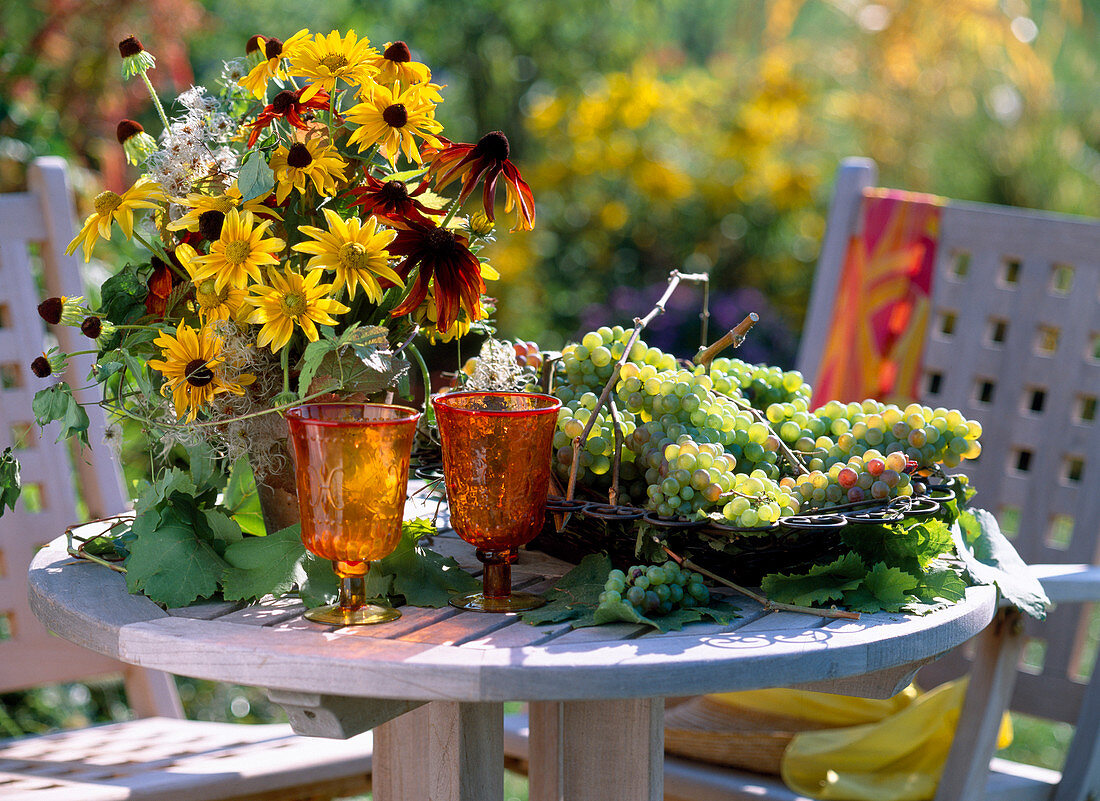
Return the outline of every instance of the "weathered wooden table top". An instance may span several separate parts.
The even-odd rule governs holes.
[[[879,613],[852,621],[765,610],[749,599],[734,598],[743,616],[726,625],[699,623],[665,634],[629,623],[573,630],[566,624],[532,627],[513,615],[406,607],[397,621],[371,626],[335,628],[307,621],[297,597],[267,599],[254,605],[207,604],[166,612],[144,597],[127,594],[123,576],[101,566],[71,559],[61,537],[39,552],[30,568],[29,589],[33,610],[52,631],[83,646],[133,664],[193,677],[254,685],[276,690],[388,699],[462,701],[624,699],[807,684],[840,691],[885,697],[905,683],[916,667],[975,635],[991,621],[997,604],[993,587],[971,587],[965,600],[924,617]],[[513,568],[514,587],[537,592],[548,589],[571,566],[537,552],[524,552]],[[473,548],[446,531],[435,538],[435,549],[456,557],[464,567],[477,571]],[[432,516],[438,503],[413,499],[406,512],[411,516]]]

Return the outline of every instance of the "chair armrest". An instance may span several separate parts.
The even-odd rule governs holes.
[[[1031,573],[1039,580],[1052,603],[1075,603],[1100,602],[1100,567],[1083,564],[1041,564],[1030,566]]]

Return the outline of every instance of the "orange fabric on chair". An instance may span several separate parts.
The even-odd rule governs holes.
[[[879,189],[866,191],[861,208],[860,233],[850,239],[834,304],[830,330],[812,400],[812,409],[829,400],[858,401],[869,397],[907,402],[917,397],[922,345],[928,322],[941,212],[945,200],[934,196]]]

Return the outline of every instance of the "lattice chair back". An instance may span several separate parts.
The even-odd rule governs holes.
[[[74,209],[64,161],[58,158],[39,158],[28,168],[28,192],[0,195],[0,451],[12,446],[22,466],[23,495],[16,507],[0,517],[0,693],[48,683],[83,679],[96,674],[125,671],[131,702],[142,712],[178,715],[178,701],[166,678],[147,684],[148,675],[81,648],[50,634],[28,609],[25,576],[34,552],[74,523],[123,511],[126,506],[116,456],[104,441],[105,420],[98,406],[86,406],[90,419],[89,438],[93,447],[71,453],[63,443],[54,444],[58,431],[56,422],[42,431],[36,426],[32,409],[33,395],[57,378],[38,379],[28,367],[53,339],[67,352],[87,350],[95,346],[75,328],[58,326],[48,334],[36,308],[43,296],[83,295],[83,284],[76,259],[63,253],[74,232]],[[73,358],[64,377],[81,400],[95,400],[83,391],[93,358],[86,355]]]
[[[973,503],[993,512],[1028,563],[1100,563],[1100,494],[1097,490],[1100,446],[1100,220],[875,190],[876,166],[867,159],[847,159],[840,169],[799,354],[799,367],[812,384],[855,393],[862,384],[867,393],[842,399],[913,397],[926,405],[954,408],[983,424],[983,454],[961,466],[979,492]],[[1055,610],[1027,647],[1011,708],[1069,722],[1076,721],[1085,686],[1081,676],[1090,605],[1073,605]],[[876,251],[892,235],[905,250],[904,279],[886,269],[891,254]],[[921,679],[938,681],[962,671],[959,661],[943,660],[922,672]],[[919,226],[907,239],[893,226]],[[848,349],[837,338],[838,331],[851,338]],[[885,206],[898,200],[906,209]]]

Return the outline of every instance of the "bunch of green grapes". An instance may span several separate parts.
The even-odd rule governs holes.
[[[836,462],[827,471],[815,470],[806,475],[782,478],[780,485],[798,499],[803,509],[825,509],[839,505],[869,500],[885,500],[912,495],[913,490],[906,456],[898,450],[885,455],[871,448],[861,455],[851,455],[847,462]]]
[[[860,456],[872,448],[886,454],[900,452],[924,469],[938,463],[950,468],[958,466],[964,459],[977,457],[981,453],[980,437],[983,429],[979,422],[967,419],[957,410],[940,407],[933,408],[914,403],[902,408],[870,399],[862,402],[843,404],[832,400],[813,413],[826,427],[826,433],[815,440],[815,455],[822,458],[826,467],[846,460],[853,455]]]
[[[553,393],[565,403],[587,392],[600,393],[613,373],[615,363],[622,357],[634,329],[616,327],[605,327],[586,333],[578,344],[568,344],[562,351],[561,371],[565,381],[558,384]],[[641,364],[648,355],[662,369],[675,368],[675,358],[649,347],[638,341],[632,348],[630,360]],[[651,357],[648,351],[656,351]]]
[[[736,474],[733,489],[722,498],[726,501],[720,512],[726,524],[743,528],[767,527],[781,518],[796,514],[800,511],[802,502],[799,497],[768,477],[762,470],[755,470],[749,474]]]
[[[577,455],[578,460],[577,481],[585,485],[602,485],[609,482],[615,441],[614,427],[609,410],[605,408],[598,413],[587,438],[583,441]],[[581,435],[592,416],[598,399],[595,393],[586,392],[562,405],[557,414],[557,426],[553,441],[554,452],[553,465],[555,472],[561,480],[567,480],[570,473],[573,457],[573,440]],[[624,448],[620,459],[620,478],[628,483],[637,478],[637,472],[633,464],[634,452]],[[629,412],[619,411],[620,430],[625,438],[635,431],[635,415]]]
[[[784,371],[780,368],[761,364],[753,365],[736,358],[718,357],[711,362],[710,374],[714,382],[716,391],[726,395],[743,397],[754,407],[762,411],[773,405],[801,400],[808,403],[812,390],[804,380],[802,374],[796,371]]]
[[[674,423],[670,425],[670,431],[661,427],[660,422],[651,421],[635,429],[630,441],[631,447],[636,450],[635,468],[643,477],[645,484],[643,505],[664,517],[698,517],[718,507],[724,494],[730,492],[735,484],[736,459],[719,444],[705,441],[702,435],[698,441],[690,433],[678,433],[684,427]],[[677,435],[674,442],[670,434]]]
[[[600,606],[609,608],[624,603],[645,616],[666,615],[679,608],[690,608],[707,605],[710,600],[710,593],[700,574],[683,569],[674,562],[668,562],[663,565],[634,565],[625,572],[617,569],[610,571],[599,599]]]

